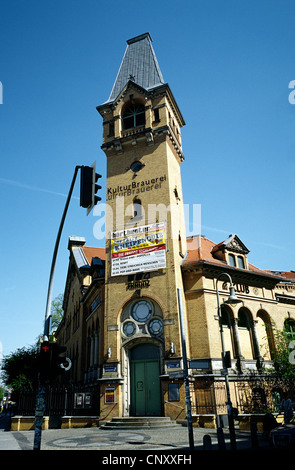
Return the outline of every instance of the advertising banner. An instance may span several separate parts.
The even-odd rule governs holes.
[[[112,259],[112,276],[121,275],[125,275],[139,272],[150,271],[165,268],[166,264],[165,226],[164,223],[156,223],[154,224],[113,232],[111,241]]]

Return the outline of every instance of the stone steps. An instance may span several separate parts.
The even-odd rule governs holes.
[[[100,427],[104,429],[139,429],[162,428],[181,427],[181,425],[174,421],[169,417],[115,417],[111,420],[106,422],[102,425]]]

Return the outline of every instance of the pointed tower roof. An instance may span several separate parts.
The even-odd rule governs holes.
[[[111,102],[115,100],[124,87],[130,80],[147,90],[164,84],[164,80],[155,54],[151,42],[153,42],[149,33],[146,33],[131,39],[127,40],[127,46],[120,68],[108,101]]]

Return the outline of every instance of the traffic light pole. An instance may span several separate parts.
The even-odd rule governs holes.
[[[68,209],[71,198],[77,175],[78,171],[82,166],[76,166],[75,169],[74,174],[68,195],[59,228],[55,245],[52,261],[49,282],[47,298],[45,318],[44,328],[44,332],[43,341],[48,341],[50,329],[51,311],[52,292],[54,275],[57,255],[60,239]],[[43,419],[44,414],[45,410],[45,387],[41,379],[39,373],[39,381],[35,415],[35,425],[34,446],[33,450],[40,450],[41,444],[41,439]]]
[[[50,327],[51,311],[51,304],[53,283],[57,254],[62,231],[67,212],[71,198],[76,179],[78,171],[82,166],[76,166],[74,174],[71,185],[67,199],[62,217],[58,233],[54,250],[51,268],[49,282],[47,299],[45,319],[44,330],[44,340],[48,340],[49,336]]]
[[[178,287],[177,289],[178,301],[179,315],[181,336],[182,350],[183,360],[184,378],[185,388],[186,406],[187,414],[188,432],[190,452],[194,452],[194,440],[192,420],[191,405],[190,393],[189,386],[188,365],[186,345],[184,323],[182,302],[181,291]]]

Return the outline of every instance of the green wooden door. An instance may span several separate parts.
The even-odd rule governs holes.
[[[160,376],[160,368],[159,359],[130,359],[130,374],[131,404],[130,411],[132,416],[157,416],[161,415],[161,391],[159,374]],[[152,351],[145,349],[145,353]]]

